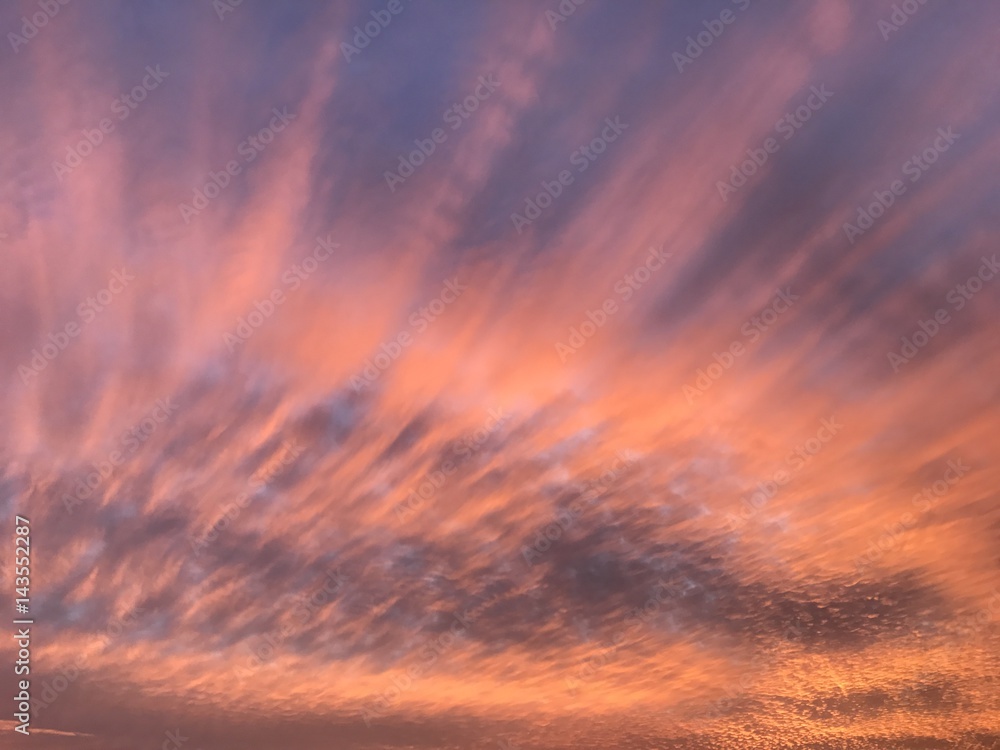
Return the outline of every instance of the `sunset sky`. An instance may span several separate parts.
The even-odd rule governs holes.
[[[0,5],[0,327],[0,591],[13,620],[15,514],[31,519],[31,736],[16,734],[9,696],[0,719],[0,747],[45,750],[598,750],[927,750],[1000,747],[1000,6],[989,0],[707,0],[287,0],[1,0]],[[13,624],[0,629],[0,694],[15,695]]]

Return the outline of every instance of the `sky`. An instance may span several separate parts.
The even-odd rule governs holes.
[[[0,256],[0,500],[2,589],[14,606],[16,515],[30,530],[30,737],[18,734],[9,698],[0,721],[4,746],[54,750],[339,748],[345,750],[972,749],[1000,744],[1000,382],[1000,10],[994,2],[561,0],[314,2],[6,0],[0,4]],[[15,624],[0,635],[0,693],[17,694]]]

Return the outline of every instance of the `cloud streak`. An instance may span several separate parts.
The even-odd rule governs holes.
[[[1000,248],[1000,106],[993,4],[924,5],[898,22],[892,2],[657,4],[503,2],[167,4],[66,3],[0,66],[0,91],[12,107],[0,130],[1,374],[0,519],[29,516],[33,535],[33,691],[57,684],[31,724],[38,748],[128,748],[182,733],[189,747],[491,748],[812,747],[991,747],[998,724],[998,370],[996,289],[982,274]],[[42,5],[22,1],[0,10],[0,31],[18,34]],[[67,174],[53,172],[84,141],[94,146]],[[971,469],[936,493],[958,458]]]

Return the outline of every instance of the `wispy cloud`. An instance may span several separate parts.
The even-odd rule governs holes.
[[[357,2],[179,4],[68,2],[0,65],[0,90],[9,106],[0,129],[1,322],[0,520],[29,516],[39,559],[32,572],[34,691],[86,656],[86,667],[32,723],[41,747],[156,747],[178,726],[194,747],[460,747],[762,747],[944,747],[997,740],[998,624],[991,608],[998,574],[997,294],[979,270],[1000,248],[997,11],[992,3],[924,4],[885,34],[895,3],[840,0],[779,8],[756,2],[625,4],[602,0],[476,4]],[[41,5],[22,1],[0,9],[0,31],[19,34]],[[924,508],[913,504],[959,458],[972,469]],[[97,128],[102,138],[68,175],[52,171]],[[122,122],[112,108],[139,85],[145,94]],[[333,570],[344,583],[305,610]],[[635,620],[665,580],[673,593]],[[456,612],[475,620],[449,640]],[[178,405],[164,420],[150,414],[157,402]],[[116,293],[108,279],[123,268],[129,281]],[[139,611],[112,640],[106,628]],[[150,69],[170,73],[154,89]],[[362,719],[377,698],[378,720]]]

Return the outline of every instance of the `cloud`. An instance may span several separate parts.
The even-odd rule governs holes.
[[[681,73],[672,57],[722,12],[674,3],[631,8],[590,0],[553,28],[536,2],[471,7],[404,3],[404,9],[350,62],[340,48],[381,4],[240,5],[221,22],[211,5],[68,5],[0,70],[0,90],[13,107],[0,132],[0,238],[7,272],[0,281],[1,419],[0,516],[28,515],[33,533],[32,607],[46,634],[33,645],[34,690],[87,661],[32,724],[52,747],[135,747],[180,726],[194,747],[321,747],[335,735],[348,747],[492,747],[502,739],[527,748],[768,746],[938,747],[970,738],[987,748],[995,721],[996,609],[996,298],[991,285],[959,306],[948,294],[998,251],[993,6],[924,7],[887,40],[876,25],[893,4],[840,2],[788,11],[752,3]],[[970,472],[906,531],[885,536],[954,459]],[[52,342],[122,267],[136,278],[63,346]],[[908,188],[853,245],[843,227],[897,178]],[[887,355],[943,307],[952,319],[897,373]],[[448,137],[393,191],[383,176],[440,126]],[[520,234],[510,219],[565,169],[574,177]],[[66,176],[51,167],[107,116],[116,127]],[[780,146],[725,201],[716,187],[770,137]],[[111,106],[156,64],[170,75],[122,120]],[[916,179],[904,166],[948,126],[961,137]],[[655,247],[671,258],[632,294],[617,286]],[[351,383],[402,332],[413,338],[365,389]],[[422,673],[369,728],[361,713],[417,666]],[[482,75],[501,82],[455,129],[445,113],[475,91]],[[285,297],[232,352],[224,339],[278,290]],[[225,187],[187,222],[178,209],[233,162]],[[555,348],[610,300],[617,306],[567,358]],[[736,527],[727,521],[783,469],[790,477]],[[834,93],[797,126],[778,127],[821,85]],[[784,288],[799,297],[772,325],[752,323]],[[319,236],[338,244],[335,254],[300,275]],[[692,403],[683,389],[715,364],[722,374]],[[805,451],[831,414],[844,426],[835,439]],[[0,12],[0,29],[17,29],[33,4]],[[295,114],[284,131],[263,135],[275,108]],[[628,124],[616,140],[595,145],[609,117]],[[452,303],[433,305],[451,279],[467,287]],[[469,610],[477,614],[439,653],[433,650]],[[144,422],[162,399],[178,405],[167,420]],[[855,562],[880,540],[887,549],[867,566]],[[734,341],[746,351],[722,367]]]

